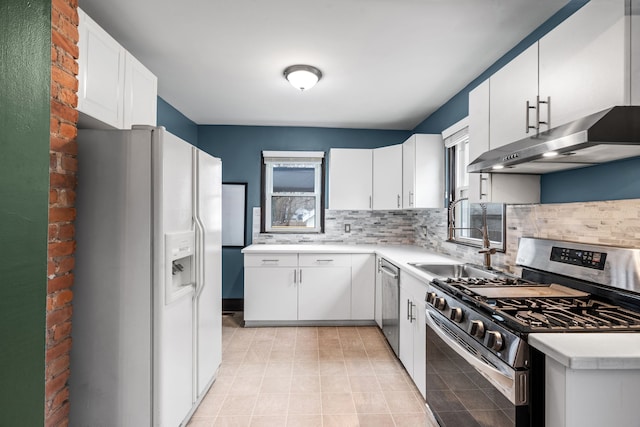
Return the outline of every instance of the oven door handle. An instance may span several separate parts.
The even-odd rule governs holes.
[[[473,355],[466,349],[448,336],[434,321],[432,317],[435,313],[427,308],[426,313],[426,321],[428,326],[448,345],[460,356],[472,366],[489,381],[500,390],[502,394],[509,399],[512,403],[516,404],[516,398],[515,394],[516,382],[515,378],[507,374],[484,362]]]

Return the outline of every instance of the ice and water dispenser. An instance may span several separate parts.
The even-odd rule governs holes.
[[[166,273],[165,282],[165,304],[169,304],[182,296],[191,292],[195,285],[196,276],[195,265],[195,235],[194,231],[177,233],[169,233],[165,234],[165,243],[166,265],[165,269]]]

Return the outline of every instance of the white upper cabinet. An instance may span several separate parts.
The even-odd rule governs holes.
[[[542,99],[550,98],[551,127],[555,127],[616,105],[640,104],[640,91],[637,87],[640,83],[640,74],[637,69],[633,72],[632,67],[640,57],[640,1],[631,2],[622,0],[592,0],[539,41],[539,68],[540,72],[539,93]],[[630,2],[635,8],[635,14],[631,13]],[[636,89],[636,93],[632,95],[632,89]]]
[[[157,77],[150,71],[139,61],[127,51],[125,66],[125,80],[124,129],[130,129],[132,125],[142,124],[155,126],[157,122]]]
[[[442,208],[444,201],[444,145],[441,135],[413,134],[402,146],[402,158],[403,192],[402,196],[403,208]]]
[[[529,116],[529,125],[534,125],[536,112],[534,108],[527,109],[527,102],[535,108],[538,91],[538,47],[537,42],[490,77],[490,90],[489,107],[491,118],[489,125],[490,131],[490,150],[529,136],[534,130],[527,127],[527,116]]]
[[[402,160],[403,156],[402,151],[402,144],[373,149],[373,210],[389,210],[402,209]]]
[[[469,173],[469,181],[468,198],[471,203],[502,203],[517,204],[540,203],[540,175],[499,174],[479,173]],[[486,80],[469,93],[469,161],[472,161],[490,148],[490,92],[490,86],[493,85],[493,80]]]
[[[368,210],[372,209],[373,175],[373,150],[367,149],[331,149],[329,156],[329,209],[338,210]]]
[[[114,128],[129,129],[133,124],[156,125],[157,91],[157,78],[82,10],[78,8],[79,20],[79,56],[78,60],[79,70],[78,110],[88,117]]]
[[[79,56],[78,61],[79,69],[78,78],[79,82],[78,101],[78,110],[115,128],[122,128],[124,113],[123,105],[124,89],[125,49],[84,12],[78,8],[79,20]]]

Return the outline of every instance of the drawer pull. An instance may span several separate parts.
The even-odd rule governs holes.
[[[272,263],[277,263],[280,261],[277,259],[263,259],[262,262],[263,264]]]
[[[316,262],[319,263],[325,263],[332,262],[335,260],[331,259],[317,259]]]

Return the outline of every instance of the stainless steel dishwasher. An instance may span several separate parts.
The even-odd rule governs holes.
[[[397,357],[399,349],[399,268],[383,258],[382,258],[379,265],[379,270],[381,274],[382,292],[382,329],[385,336]]]

